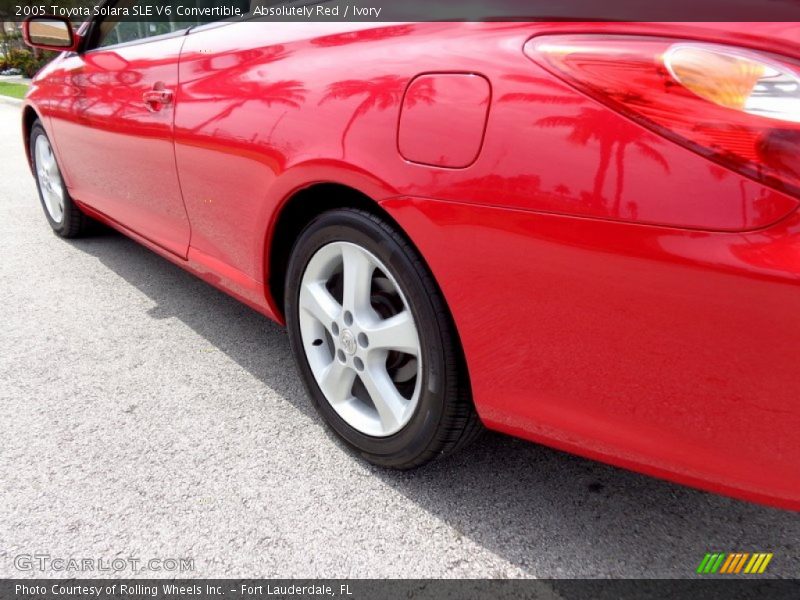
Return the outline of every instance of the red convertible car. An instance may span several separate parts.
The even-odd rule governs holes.
[[[749,500],[800,510],[800,74],[800,25],[793,23],[478,22],[389,23],[224,21],[205,24],[129,22],[101,15],[74,32],[66,20],[34,16],[25,25],[29,44],[64,51],[36,77],[24,104],[23,131],[46,218],[58,236],[78,237],[93,219],[110,225],[286,326],[301,375],[320,414],[343,440],[373,464],[412,468],[463,447],[485,427],[638,471]]]

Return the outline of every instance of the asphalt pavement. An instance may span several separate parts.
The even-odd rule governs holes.
[[[800,518],[795,514],[689,489],[492,433],[461,454],[407,474],[376,469],[351,454],[326,431],[306,396],[292,362],[286,334],[280,327],[121,235],[107,231],[79,241],[60,240],[48,230],[23,153],[18,108],[0,104],[0,577],[109,575],[71,570],[19,571],[19,556],[35,555],[96,560],[190,558],[195,570],[177,575],[211,577],[689,577],[708,551],[762,551],[775,553],[768,574],[797,577],[800,572]],[[157,576],[161,573],[124,568],[118,576]]]

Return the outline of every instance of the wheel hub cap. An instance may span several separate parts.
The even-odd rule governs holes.
[[[340,336],[340,343],[344,352],[351,356],[355,355],[357,347],[356,346],[356,340],[354,334],[349,330],[343,330]]]

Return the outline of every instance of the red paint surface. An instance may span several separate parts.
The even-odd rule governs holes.
[[[477,409],[489,427],[674,480],[750,499],[800,510],[800,393],[796,357],[800,332],[800,222],[794,214],[798,200],[718,165],[634,122],[571,87],[523,55],[525,41],[540,33],[626,33],[699,40],[800,57],[800,25],[793,23],[740,24],[458,23],[402,24],[242,23],[202,28],[190,34],[58,59],[37,78],[28,99],[54,140],[72,195],[92,212],[266,314],[280,319],[266,285],[273,228],[283,206],[297,191],[321,181],[350,186],[382,205],[419,248],[444,292],[463,342]],[[474,158],[475,130],[445,136],[437,121],[436,86],[411,122],[414,134],[397,146],[401,107],[409,84],[424,73],[479,73],[492,87],[481,152]],[[158,83],[174,94],[174,102],[150,113],[141,98]],[[456,96],[445,85],[442,98],[451,104]]]
[[[769,500],[798,509],[800,443],[793,433],[800,425],[800,385],[797,381],[795,351],[800,335],[800,280],[800,218],[795,216],[775,227],[753,233],[713,233],[649,227],[403,197],[383,203],[418,244],[450,303],[462,340],[481,417],[490,427],[593,457],[720,492],[732,492],[754,500]]]

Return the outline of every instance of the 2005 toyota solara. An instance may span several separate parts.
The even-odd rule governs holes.
[[[76,29],[60,18],[32,17],[24,25],[27,42],[63,52],[37,75],[23,106],[24,137],[45,215],[56,235],[79,237],[93,220],[114,227],[286,327],[300,374],[322,419],[355,451],[374,464],[406,470],[458,450],[487,428],[655,476],[752,501],[800,510],[800,36],[799,23],[474,22],[388,23],[223,21],[198,25],[124,20],[100,15]]]

